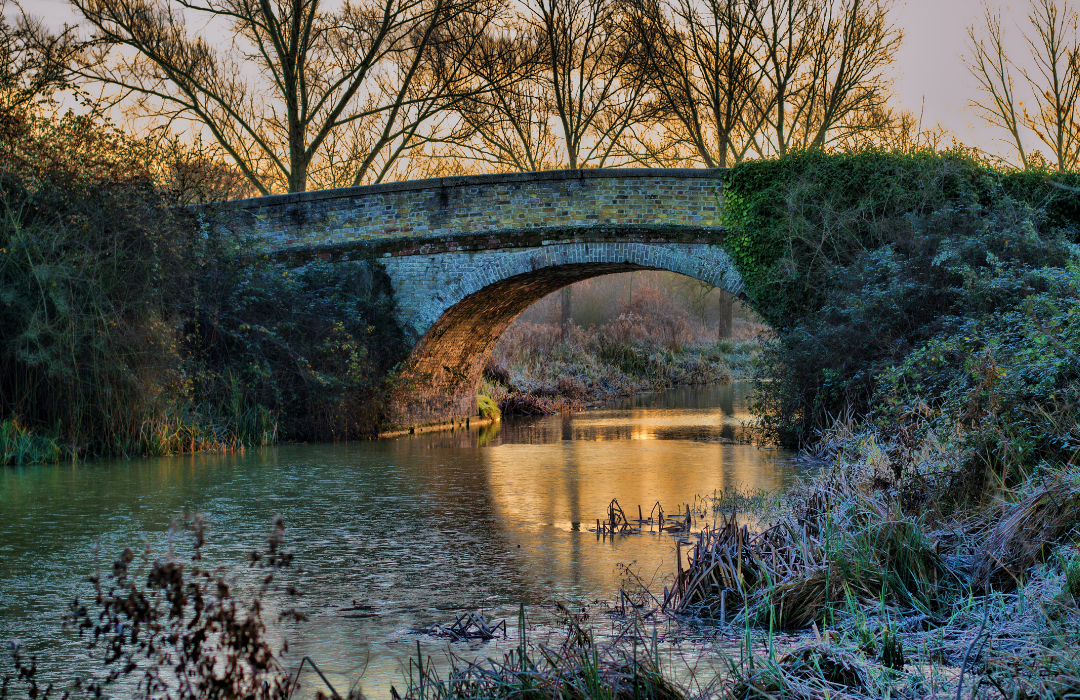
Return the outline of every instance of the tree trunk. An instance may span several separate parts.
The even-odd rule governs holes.
[[[731,336],[733,323],[732,319],[733,307],[733,295],[723,290],[719,290],[719,297],[718,341]]]
[[[570,324],[572,323],[571,313],[572,301],[572,285],[568,285],[562,288],[560,298],[561,321],[560,328],[560,338],[565,341],[567,337]]]

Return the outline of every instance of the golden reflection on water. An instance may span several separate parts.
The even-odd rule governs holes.
[[[658,502],[667,514],[684,512],[687,504],[729,489],[775,491],[794,481],[793,469],[776,461],[786,455],[752,445],[733,443],[751,417],[745,408],[745,386],[731,386],[667,392],[661,396],[633,399],[611,408],[572,415],[507,420],[483,431],[421,436],[399,441],[394,450],[411,455],[424,453],[445,457],[432,460],[448,473],[456,469],[454,457],[464,456],[479,468],[473,477],[474,505],[494,525],[489,536],[504,541],[515,556],[515,574],[542,599],[555,588],[563,596],[610,598],[618,593],[619,565],[630,565],[647,580],[661,581],[674,571],[675,544],[671,536],[645,532],[635,536],[600,539],[594,533],[597,519],[604,519],[610,500],[616,499],[630,517],[648,513]],[[457,512],[461,493],[444,489],[434,495],[440,511]]]
[[[94,563],[92,547],[99,540],[104,558],[146,537],[160,552],[169,519],[202,511],[210,521],[209,554],[214,563],[245,562],[246,552],[264,542],[270,517],[284,515],[287,541],[304,569],[302,605],[312,621],[289,632],[293,656],[310,655],[346,687],[361,675],[368,697],[385,697],[419,642],[425,653],[442,657],[448,645],[442,640],[411,633],[410,629],[451,622],[455,613],[482,609],[489,618],[514,620],[522,602],[538,627],[555,620],[550,604],[557,600],[611,600],[619,593],[619,565],[630,565],[659,591],[674,569],[674,539],[655,533],[600,539],[591,531],[614,497],[631,517],[659,502],[667,513],[680,512],[697,498],[726,489],[777,490],[796,479],[793,468],[778,461],[782,454],[737,442],[745,413],[745,387],[733,385],[672,391],[581,414],[507,421],[477,430],[411,436],[396,440],[334,445],[297,445],[246,453],[0,470],[0,641],[19,636],[28,649],[42,652],[43,674],[78,667],[82,647],[73,636],[57,635],[58,617]],[[454,647],[461,654],[502,654],[500,644]]]

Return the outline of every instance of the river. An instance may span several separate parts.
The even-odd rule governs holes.
[[[746,414],[745,384],[681,389],[633,398],[576,415],[510,420],[491,427],[347,444],[292,445],[237,453],[0,469],[0,640],[19,639],[26,650],[38,654],[43,673],[54,678],[89,666],[82,641],[60,628],[62,613],[98,560],[105,568],[124,546],[166,551],[170,523],[201,512],[208,522],[207,560],[240,569],[248,551],[262,548],[275,514],[286,519],[286,548],[295,553],[302,607],[311,620],[288,631],[293,658],[310,655],[342,690],[358,680],[369,698],[385,698],[420,641],[424,653],[445,655],[447,642],[410,630],[452,622],[456,613],[480,610],[490,619],[515,623],[521,603],[538,630],[555,623],[555,600],[587,607],[598,620],[607,602],[618,595],[621,565],[627,565],[660,590],[674,569],[674,539],[654,533],[603,539],[591,531],[614,497],[633,515],[659,501],[669,513],[726,488],[781,490],[799,476],[777,451],[734,442]],[[463,654],[498,654],[500,645],[454,646]]]

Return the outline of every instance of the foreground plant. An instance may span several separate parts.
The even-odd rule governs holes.
[[[122,552],[107,575],[97,571],[90,579],[96,594],[91,602],[75,599],[64,622],[87,640],[90,655],[101,660],[106,672],[87,681],[77,680],[63,693],[66,698],[75,690],[96,697],[120,693],[130,697],[170,700],[283,700],[298,684],[284,668],[280,657],[287,649],[287,641],[276,641],[264,621],[266,593],[281,590],[290,598],[298,593],[293,585],[283,585],[278,579],[292,564],[292,554],[283,552],[284,522],[276,517],[264,552],[252,552],[250,567],[258,579],[249,598],[236,594],[237,584],[227,578],[224,568],[210,569],[203,562],[205,523],[198,515],[190,522],[194,551],[188,563],[180,560],[171,552],[154,560],[148,548],[140,559],[129,547]],[[18,681],[23,682],[30,698],[48,697],[58,689],[37,681],[35,659],[24,660],[15,646],[13,659]],[[279,622],[306,619],[294,608],[285,608],[277,616]],[[0,699],[7,698],[13,678],[7,676],[0,687]]]
[[[688,692],[671,680],[662,667],[655,646],[634,644],[630,651],[623,647],[604,648],[574,621],[570,621],[567,640],[558,647],[532,646],[526,640],[523,608],[519,624],[521,635],[519,646],[501,659],[473,661],[451,656],[452,670],[444,675],[435,666],[432,659],[420,657],[410,662],[408,686],[404,696],[392,689],[394,700],[526,699],[531,700],[686,700]]]
[[[739,659],[729,659],[724,695],[730,700],[751,700],[774,697],[797,698],[807,700],[831,700],[835,698],[908,697],[924,695],[926,690],[917,678],[903,672],[902,663],[899,669],[891,667],[833,633],[798,645],[782,654],[769,642],[765,656],[757,656],[751,650],[748,636]]]

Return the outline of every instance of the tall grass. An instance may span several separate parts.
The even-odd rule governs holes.
[[[60,444],[57,438],[35,434],[16,420],[11,419],[0,422],[0,465],[19,465],[39,463],[57,462],[74,456]]]
[[[635,290],[633,303],[624,305],[621,313],[603,325],[586,329],[572,325],[563,330],[555,323],[516,322],[504,334],[489,359],[485,375],[490,383],[487,390],[497,400],[504,401],[525,393],[539,398],[558,397],[572,401],[593,401],[679,386],[721,383],[748,376],[760,350],[760,337],[768,331],[761,324],[745,322],[737,324],[734,336],[717,341],[714,329],[708,329],[672,300],[648,286]]]

